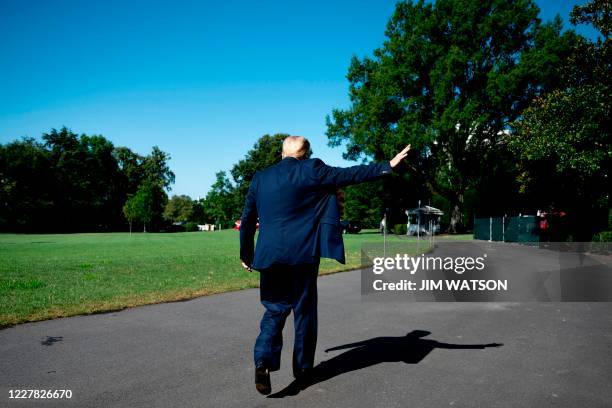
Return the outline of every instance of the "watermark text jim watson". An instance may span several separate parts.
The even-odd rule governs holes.
[[[396,254],[395,257],[375,257],[373,260],[372,273],[379,275],[388,270],[405,271],[413,276],[418,270],[425,271],[452,271],[461,276],[467,271],[483,271],[485,267],[486,253],[481,257],[427,257],[423,254],[420,256],[414,257],[407,254]],[[377,291],[395,290],[416,291],[508,291],[508,280],[478,279],[463,279],[441,279],[437,280],[425,279],[419,282],[407,279],[402,279],[395,282],[386,282],[381,279],[377,279],[372,282],[373,289]]]

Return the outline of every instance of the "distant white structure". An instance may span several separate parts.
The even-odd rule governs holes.
[[[214,231],[215,229],[215,225],[213,224],[205,224],[201,225],[198,225],[199,232],[200,231]]]
[[[405,213],[408,217],[407,224],[407,235],[417,235],[415,236],[437,234],[440,230],[440,222],[443,212],[437,208],[426,205],[421,207],[406,210]]]

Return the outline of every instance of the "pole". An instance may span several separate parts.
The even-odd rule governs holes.
[[[435,234],[436,222],[434,221],[432,221],[433,228],[432,229],[432,249],[435,244]]]
[[[383,218],[384,222],[383,227],[383,253],[384,251],[383,257],[386,258],[386,241],[387,221],[387,209],[385,209],[384,217]]]
[[[421,200],[418,200],[417,217],[417,237],[420,241],[420,223],[421,213],[420,209],[421,205]]]

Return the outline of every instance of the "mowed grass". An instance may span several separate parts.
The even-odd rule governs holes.
[[[258,287],[259,273],[250,273],[240,268],[238,231],[227,230],[216,232],[198,232],[169,234],[151,233],[102,233],[38,235],[0,234],[0,327],[26,322],[66,316],[116,310],[132,306],[193,298],[199,296],[249,288]],[[320,270],[322,274],[357,268],[361,265],[360,253],[362,245],[368,243],[382,243],[382,236],[372,232],[344,236],[348,264],[342,265],[332,260],[323,259]],[[412,238],[388,236],[389,242],[407,242]]]

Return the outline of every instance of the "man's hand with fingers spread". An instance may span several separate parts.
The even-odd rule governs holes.
[[[405,157],[407,157],[409,150],[410,152],[411,145],[409,144],[399,153],[393,158],[390,162],[391,167],[394,168],[403,161]]]

